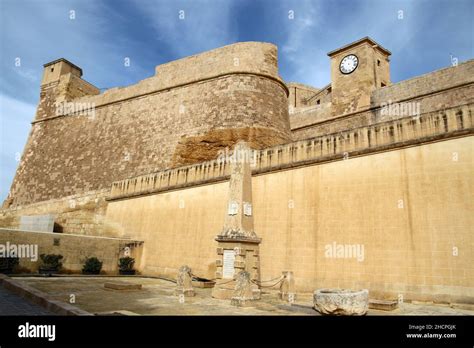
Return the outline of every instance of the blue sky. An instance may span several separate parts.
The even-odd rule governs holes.
[[[239,41],[265,41],[279,45],[279,73],[285,81],[294,81],[320,87],[330,82],[329,59],[325,53],[368,35],[392,52],[391,63],[392,82],[397,82],[450,65],[450,53],[461,62],[474,57],[473,31],[474,0],[336,0],[332,1],[224,0],[183,0],[179,1],[139,0],[0,0],[0,201],[6,197],[27,138],[39,97],[39,87],[44,63],[63,57],[83,68],[83,78],[101,88],[129,85],[154,74],[154,66],[179,58]],[[130,67],[124,66],[124,60],[130,58]],[[184,11],[184,19],[179,19],[180,11]],[[295,17],[290,20],[289,11],[293,11]],[[20,66],[16,66],[16,58],[20,58]],[[399,10],[404,12],[401,20]],[[76,18],[71,19],[72,10]]]

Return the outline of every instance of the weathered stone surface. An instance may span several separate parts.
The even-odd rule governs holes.
[[[370,299],[369,302],[369,308],[372,309],[382,310],[389,311],[395,310],[398,306],[398,301],[396,300],[384,300]]]
[[[366,315],[368,308],[368,290],[328,289],[315,290],[313,297],[314,303],[314,307],[319,313],[330,315]]]
[[[231,304],[235,306],[246,306],[250,305],[250,301],[254,300],[253,290],[254,286],[251,281],[250,275],[247,271],[242,271],[237,274],[236,280],[235,287],[233,295],[231,299]]]
[[[185,265],[181,266],[178,272],[175,293],[176,296],[182,295],[190,297],[194,296],[195,294],[192,283],[192,272],[191,268]]]
[[[279,131],[263,128],[252,127],[250,128],[213,129],[202,135],[194,136],[182,137],[177,144],[173,155],[172,166],[174,167],[202,162],[207,160],[216,158],[227,149],[231,149],[240,141],[244,141],[253,149],[261,149],[288,142],[288,136]]]
[[[284,271],[282,275],[283,279],[280,285],[280,289],[279,294],[280,299],[287,301],[292,302],[296,300],[296,289],[295,284],[294,275],[292,271]]]

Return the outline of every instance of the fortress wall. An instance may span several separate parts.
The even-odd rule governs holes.
[[[262,279],[267,280],[279,276],[283,270],[294,270],[298,291],[311,291],[322,287],[369,288],[373,297],[397,298],[402,293],[405,299],[430,300],[474,303],[473,230],[474,223],[473,182],[474,159],[473,155],[474,137],[468,136],[429,144],[357,157],[256,175],[252,177],[256,233],[262,238],[260,250]],[[216,245],[213,240],[223,226],[228,187],[228,181],[109,202],[106,218],[122,226],[122,233],[145,242],[142,263],[144,273],[174,276],[179,266],[188,264],[198,276],[214,278]],[[359,245],[364,247],[364,259],[327,257],[326,246],[335,244]],[[453,247],[457,248],[457,256],[453,255]]]
[[[474,129],[474,104],[443,110],[442,111],[423,114],[416,118],[410,117],[388,121],[369,126],[299,141],[273,147],[254,152],[252,160],[252,170],[254,174],[299,166],[310,163],[319,163],[371,153],[404,146],[408,146],[461,135],[472,134]],[[176,189],[204,183],[217,182],[227,179],[230,173],[229,163],[218,159],[202,163],[148,174],[114,182],[109,199],[118,199]]]
[[[288,103],[289,101],[290,108],[299,108],[309,106],[315,104],[315,100],[312,100],[312,103],[307,101],[321,90],[313,87],[298,83],[291,82],[286,84],[289,90]]]
[[[378,89],[373,92],[371,98],[371,106],[379,106],[380,104],[389,100],[396,101],[403,101],[421,95],[431,94],[437,91],[452,87],[456,85],[462,85],[474,82],[474,60],[469,60],[454,67],[449,67],[425,74],[417,77],[392,84],[383,88]]]
[[[310,106],[311,107],[301,108],[296,110],[290,114],[290,122],[292,130],[293,135],[298,135],[298,128],[308,126],[312,126],[316,123],[327,120],[333,118],[331,110],[331,103],[330,101],[323,104]]]
[[[62,103],[69,102],[76,99],[87,96],[100,95],[100,90],[91,84],[72,73],[68,73],[60,76],[59,80],[41,86],[40,96],[40,100],[33,123],[40,122],[52,117],[56,117],[61,114],[59,109],[57,109],[57,103]]]
[[[301,111],[289,116],[294,140],[305,139],[321,135],[339,132],[372,124],[407,117],[402,112],[389,114],[384,113],[382,106],[392,103],[413,104],[409,107],[417,108],[419,103],[420,114],[474,103],[474,59],[454,67],[447,68],[378,89],[373,92],[371,98],[371,108],[365,111],[350,114],[343,116],[331,116],[330,111],[325,105],[308,112]]]
[[[277,80],[276,47],[269,44],[243,43],[226,47],[165,65],[162,69],[157,67],[158,75],[130,87],[112,90],[103,94],[76,98],[86,86],[80,79],[70,74],[62,76],[57,86],[51,85],[41,102],[38,113],[49,115],[49,119],[34,123],[11,189],[11,194],[5,203],[6,208],[109,188],[113,181],[180,165],[208,160],[217,156],[218,151],[242,139],[247,140],[254,148],[263,148],[290,141],[286,87]],[[56,116],[52,103],[59,98],[81,104],[96,103],[94,114]],[[225,75],[197,81],[206,76],[206,69],[198,76],[186,76],[208,64],[212,65]],[[189,83],[172,87],[174,83],[181,83],[180,78],[187,78]],[[139,97],[140,93],[147,93],[160,87],[164,89]],[[239,58],[239,65],[234,67],[234,58]],[[252,73],[274,74],[271,76],[261,76]],[[189,70],[182,70],[184,65],[190,65]]]
[[[87,95],[74,101],[80,103],[93,103],[99,108],[112,103],[117,103],[132,98],[137,98],[172,88],[180,87],[225,75],[238,73],[256,75],[262,75],[275,80],[288,95],[288,90],[278,74],[277,57],[277,47],[273,44],[257,42],[243,42],[230,45],[160,65],[156,67],[155,75],[130,86],[110,88],[100,95]]]
[[[412,145],[456,135],[472,132],[473,122],[472,117],[473,111],[472,105],[448,109],[444,113],[436,112],[421,115],[418,119],[408,118],[390,121],[367,127],[269,148],[255,152],[253,174],[269,172],[284,168],[291,168],[310,163],[321,163],[384,150],[402,145]],[[32,204],[0,210],[0,225],[4,227],[18,227],[20,216],[53,213],[57,216],[56,222],[59,229],[66,233],[89,234],[116,236],[121,226],[104,222],[104,215],[107,207],[106,196],[112,200],[171,190],[209,183],[217,183],[227,180],[230,174],[229,162],[218,160],[206,162],[138,176],[114,182],[111,186],[111,190],[105,189]]]

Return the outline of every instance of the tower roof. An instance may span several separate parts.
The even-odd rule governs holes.
[[[82,69],[76,65],[64,58],[60,58],[53,61],[47,63],[42,66],[45,67],[55,64],[59,62],[63,62],[80,71],[81,76],[83,74]]]
[[[343,50],[353,47],[362,43],[365,42],[369,43],[372,46],[377,48],[381,51],[387,55],[391,55],[391,52],[380,45],[375,41],[369,37],[368,36],[348,44],[335,50],[328,52],[327,55],[331,57],[332,56],[338,53]]]

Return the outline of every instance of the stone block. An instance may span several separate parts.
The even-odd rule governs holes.
[[[398,308],[398,301],[396,300],[382,300],[370,299],[369,302],[369,308],[372,309],[390,311],[394,310]]]
[[[123,283],[115,282],[108,282],[104,284],[104,288],[108,289],[117,290],[141,290],[142,288],[142,284]]]

